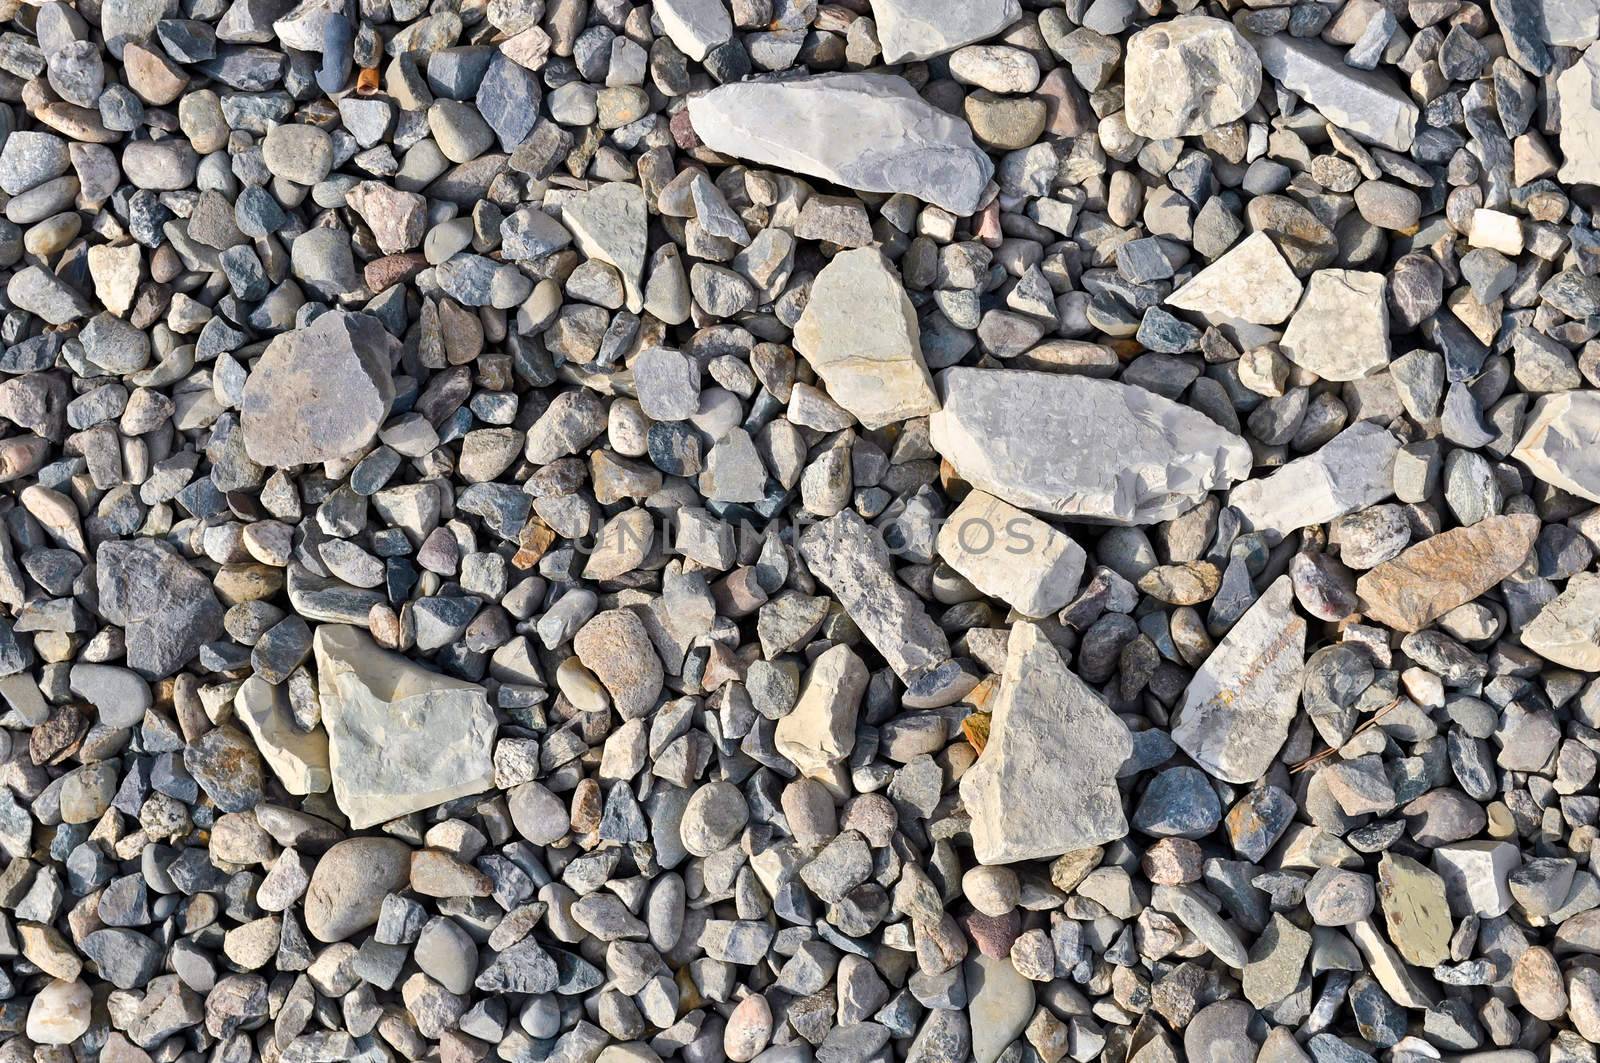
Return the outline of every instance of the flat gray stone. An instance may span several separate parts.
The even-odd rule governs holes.
[[[1333,123],[1362,141],[1400,152],[1409,151],[1414,140],[1420,111],[1405,91],[1386,73],[1358,69],[1345,64],[1343,52],[1318,40],[1279,34],[1268,37],[1250,36],[1266,72]]]
[[[1276,541],[1299,528],[1329,523],[1339,517],[1386,500],[1393,492],[1393,464],[1400,442],[1377,422],[1361,421],[1345,429],[1317,451],[1291,461],[1269,476],[1237,484],[1228,496],[1228,504],[1239,510],[1247,530],[1261,531]]]
[[[996,35],[1022,16],[1019,0],[872,0],[871,6],[884,63],[895,64],[931,58]]]

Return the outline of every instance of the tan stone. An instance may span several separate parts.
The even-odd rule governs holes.
[[[1370,618],[1402,632],[1415,632],[1450,610],[1476,598],[1510,575],[1524,562],[1538,535],[1541,521],[1533,514],[1493,516],[1471,526],[1453,529],[1428,538],[1364,574],[1356,583],[1363,610]]]

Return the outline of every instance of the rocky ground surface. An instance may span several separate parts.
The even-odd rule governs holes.
[[[1177,1063],[1596,1063],[1600,1019],[1600,317],[1600,0],[359,0],[3,0],[0,51],[0,1062],[438,1063]]]

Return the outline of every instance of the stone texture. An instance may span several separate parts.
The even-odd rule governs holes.
[[[1072,672],[1038,626],[1023,621],[1012,628],[1000,689],[994,701],[988,741],[977,763],[967,770],[960,782],[961,800],[972,818],[973,853],[981,864],[999,864],[1049,857],[1119,839],[1128,831],[1115,781],[1116,773],[1133,748],[1127,729],[1093,690]],[[1018,809],[1028,809],[1028,816],[1015,815]],[[1094,749],[1093,758],[1080,755]]]
[[[1260,56],[1265,71],[1329,120],[1361,141],[1400,152],[1409,151],[1415,138],[1420,109],[1386,73],[1357,69],[1344,63],[1342,52],[1320,41],[1280,33],[1270,36],[1251,36],[1251,41]]]
[[[1058,612],[1076,595],[1086,564],[1085,552],[1073,539],[1041,520],[981,491],[972,491],[950,515],[937,536],[937,550],[943,560],[985,594],[999,598],[1025,616],[1039,618]]]
[[[815,278],[806,308],[794,330],[794,345],[825,383],[830,397],[856,417],[869,430],[938,410],[938,399],[922,355],[917,314],[894,269],[876,247],[839,252]]]
[[[1521,567],[1539,534],[1540,522],[1536,516],[1519,514],[1489,517],[1471,526],[1448,530],[1407,548],[1403,553],[1361,575],[1356,588],[1367,616],[1405,633],[1419,630],[1449,611],[1476,598]]]
[[[895,64],[931,58],[998,34],[1022,16],[1019,0],[872,0],[871,7],[884,63]]]
[[[1539,396],[1530,410],[1521,436],[1511,454],[1522,463],[1540,480],[1589,500],[1600,503],[1600,431],[1600,393],[1588,391],[1569,391]]]
[[[153,540],[146,539],[130,542],[102,542],[96,554],[96,573],[100,613],[124,629],[127,665],[148,679],[166,678],[195,657],[204,643],[222,635],[223,610],[210,581],[169,547]]]
[[[1289,360],[1325,379],[1337,381],[1354,380],[1374,373],[1389,365],[1390,349],[1384,274],[1350,270],[1324,269],[1312,274],[1303,299],[1286,328],[1279,346]]]
[[[1252,234],[1193,277],[1166,299],[1166,305],[1198,313],[1211,323],[1238,321],[1262,325],[1274,325],[1288,320],[1300,301],[1303,290],[1301,283],[1270,237],[1264,231]]]
[[[688,112],[696,134],[712,150],[757,164],[780,167],[864,191],[909,194],[962,215],[974,212],[993,173],[993,163],[974,143],[968,126],[924,102],[902,77],[882,74],[835,73],[778,82],[753,81],[724,86],[689,98]]]
[[[1571,577],[1560,594],[1544,605],[1522,630],[1521,639],[1523,645],[1556,664],[1586,672],[1600,672],[1600,573],[1580,572]]]
[[[1199,668],[1185,689],[1172,731],[1172,740],[1211,775],[1235,783],[1253,783],[1267,772],[1287,738],[1290,725],[1298,709],[1307,625],[1294,611],[1291,578],[1281,575],[1242,616]]]
[[[1236,485],[1228,496],[1228,504],[1239,510],[1247,529],[1263,532],[1275,541],[1301,528],[1329,523],[1337,518],[1386,500],[1393,492],[1393,463],[1400,444],[1391,432],[1374,422],[1362,421],[1348,427],[1315,452],[1293,460],[1272,474]]]
[[[364,828],[462,796],[479,793],[493,785],[494,775],[491,753],[496,731],[495,717],[480,686],[425,669],[406,658],[379,648],[365,633],[343,624],[319,626],[314,639],[324,723],[327,727],[334,797],[354,827]]]
[[[1153,25],[1134,34],[1127,43],[1125,116],[1129,128],[1136,134],[1158,140],[1202,134],[1239,118],[1254,105],[1262,84],[1262,62],[1232,23],[1204,15],[1185,15]]]
[[[1253,458],[1245,442],[1198,412],[1136,386],[1080,376],[960,367],[944,371],[939,379],[945,407],[930,418],[931,443],[965,481],[1012,504],[1043,513],[1114,524],[1147,524],[1175,517],[1201,501],[1210,490],[1224,489],[1249,475]]]

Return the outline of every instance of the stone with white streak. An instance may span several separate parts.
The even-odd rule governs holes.
[[[1560,595],[1548,602],[1524,628],[1521,635],[1523,645],[1556,664],[1586,672],[1600,672],[1600,574],[1585,572],[1573,575]]]
[[[1126,726],[1094,691],[1066,666],[1059,652],[1037,625],[1021,622],[1012,627],[999,693],[995,698],[987,743],[977,762],[960,779],[960,797],[970,817],[974,854],[981,864],[1001,864],[1054,856],[1122,838],[1128,831],[1115,775],[1134,747]]]
[[[794,329],[794,344],[826,384],[829,396],[871,430],[938,410],[938,399],[922,355],[917,315],[897,273],[877,248],[864,248],[839,253],[815,278],[805,310]]]
[[[1281,575],[1236,623],[1194,675],[1184,693],[1172,732],[1173,741],[1212,776],[1234,783],[1253,783],[1267,772],[1284,743],[1298,707],[1307,625],[1294,609],[1291,579]]]
[[[1043,617],[1060,611],[1076,594],[1086,563],[1086,553],[1073,539],[1040,519],[982,491],[972,491],[941,527],[936,543],[939,557],[986,595],[1001,599],[1026,617]]]
[[[922,601],[894,577],[887,547],[881,536],[850,509],[807,529],[800,540],[800,552],[814,576],[832,591],[848,615],[901,679],[908,681],[944,664],[951,656],[946,636],[929,616]]]
[[[1385,428],[1376,422],[1362,421],[1348,427],[1315,452],[1289,462],[1271,475],[1237,484],[1229,495],[1228,503],[1240,511],[1248,529],[1263,532],[1275,541],[1300,528],[1327,523],[1351,512],[1382,502],[1393,493],[1393,464],[1400,442]]]
[[[674,45],[690,59],[697,62],[703,61],[710,50],[730,40],[733,32],[732,21],[723,0],[655,0],[653,9],[665,32]]]
[[[884,63],[895,64],[930,58],[996,35],[1022,16],[1019,0],[870,0]]]
[[[1539,397],[1532,407],[1522,435],[1511,455],[1520,461],[1540,480],[1591,501],[1600,502],[1600,391],[1568,391]]]
[[[1190,15],[1156,23],[1134,34],[1127,44],[1125,117],[1129,128],[1138,135],[1158,140],[1202,134],[1242,117],[1254,104],[1262,86],[1262,62],[1232,23],[1206,15]]]
[[[869,678],[865,664],[847,645],[836,645],[819,656],[807,673],[794,709],[778,721],[774,734],[775,749],[807,775],[820,775],[849,756],[855,745],[857,711]]]
[[[1414,142],[1420,109],[1388,73],[1358,69],[1345,64],[1342,51],[1315,39],[1279,33],[1268,37],[1251,36],[1266,72],[1333,123],[1364,142],[1401,152],[1409,151]]]
[[[1357,380],[1387,367],[1391,355],[1383,273],[1326,268],[1312,274],[1302,301],[1279,342],[1281,351],[1291,361],[1329,381]]]
[[[931,443],[963,479],[978,488],[1022,508],[1099,523],[1147,524],[1173,518],[1198,504],[1211,490],[1223,490],[1249,475],[1254,459],[1247,443],[1199,412],[1137,386],[1077,375],[955,367],[940,375],[944,407],[930,418]]]
[[[1303,286],[1266,232],[1257,232],[1248,237],[1194,276],[1166,300],[1167,305],[1199,314],[1212,324],[1237,321],[1261,325],[1276,325],[1288,319],[1302,298]]]
[[[366,633],[348,625],[328,624],[318,627],[314,639],[323,720],[328,732],[333,793],[353,828],[360,829],[491,788],[495,782],[492,755],[497,723],[481,686],[434,672],[400,655],[380,649]]]
[[[712,150],[754,163],[786,169],[863,191],[907,194],[965,216],[978,210],[994,168],[991,159],[975,143],[968,125],[925,102],[905,79],[889,74],[832,73],[781,81],[752,80],[726,85],[689,98],[688,111],[695,134]]]

